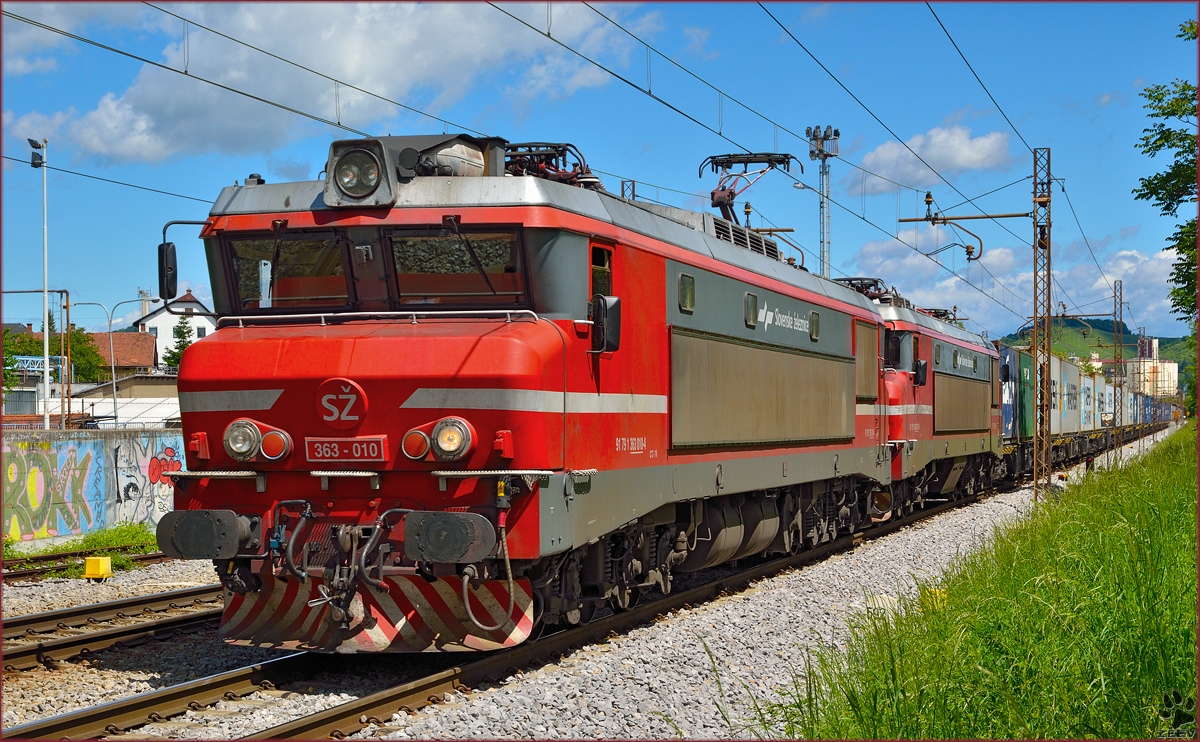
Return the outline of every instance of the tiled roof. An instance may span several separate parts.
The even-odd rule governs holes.
[[[116,332],[111,334],[116,367],[148,367],[157,365],[155,337],[151,334],[142,332]],[[98,332],[92,334],[97,349],[106,362],[109,363],[109,332]]]
[[[155,336],[144,332],[114,332],[112,345],[116,358],[115,364],[118,368],[149,367],[158,365],[157,361]],[[90,334],[105,364],[109,364],[109,332],[96,332]],[[41,332],[35,332],[30,335],[36,340],[40,340],[42,336]],[[58,355],[58,346],[51,345],[51,355]],[[52,342],[55,337],[52,333]]]

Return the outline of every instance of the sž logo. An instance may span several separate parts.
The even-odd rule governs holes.
[[[318,388],[315,401],[318,414],[324,422],[334,429],[347,430],[358,426],[365,417],[368,409],[368,399],[363,389],[355,382],[347,378],[335,377],[322,382]]]

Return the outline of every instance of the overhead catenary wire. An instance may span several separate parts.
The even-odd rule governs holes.
[[[0,15],[102,49],[187,78],[196,80],[226,91],[303,117],[320,123],[365,137],[372,136],[367,133],[314,114],[199,76],[193,73],[186,73],[170,66],[124,50],[116,48],[53,26],[18,15],[7,10],[0,10]]]
[[[558,39],[547,37],[561,47],[670,109],[715,135],[749,153],[750,149],[704,123],[623,76]],[[852,215],[921,255],[1006,310],[1023,319],[1023,315],[1019,314],[958,273],[932,257],[920,252],[916,247],[899,239],[882,227],[830,197],[827,200]],[[541,31],[522,19],[510,13],[492,2],[488,2],[492,7],[534,32],[544,36]],[[785,176],[796,182],[800,182],[796,176],[786,171],[779,171]],[[955,189],[964,199],[966,195]]]
[[[946,27],[928,2],[925,2],[926,6],[972,74],[1009,125],[1029,152],[1033,154],[1033,148],[1029,145],[982,80],[976,72]]]
[[[484,133],[465,125],[451,121],[344,81],[239,39],[149,2],[144,2],[145,5],[184,22],[186,30],[188,23],[211,33],[334,83],[336,92],[338,87],[346,87],[424,117],[485,137]]]
[[[208,205],[212,205],[212,200],[200,198],[116,180],[42,164],[46,169],[113,184],[188,200],[200,202]],[[3,155],[3,159],[27,164],[29,160]]]
[[[827,67],[773,14],[764,6],[762,2],[758,2],[759,7],[777,24],[786,35],[810,57],[815,63],[865,111],[923,165],[961,197],[973,206],[982,214],[987,215],[984,210],[923,158],[914,150],[869,107],[860,99]],[[992,221],[1019,239],[1014,233],[993,217]]]
[[[723,101],[728,100],[767,123],[771,124],[775,129],[776,143],[774,147],[778,148],[778,131],[782,131],[807,144],[807,138],[789,128],[720,88],[652,45],[586,1],[582,3],[606,21],[620,30],[637,42],[646,47],[648,54],[652,52],[671,64],[714,92],[718,94],[719,119],[723,119]],[[847,160],[841,160],[848,165],[866,174],[903,188],[919,192],[921,189],[898,182]],[[723,126],[718,128],[723,132]]]
[[[964,63],[1010,127],[1031,154],[1033,150],[1007,114],[997,101],[968,60],[955,40],[927,0],[926,6]],[[1098,261],[1083,230],[1070,199],[1065,190],[1065,184],[1060,179],[1060,187],[1067,200],[1070,209],[1094,263],[1111,291],[1113,287]],[[1078,310],[1080,306],[1073,301],[1052,273],[1051,277],[1061,294]]]
[[[320,116],[192,74],[186,74],[169,66],[146,58],[2,9],[1,15],[42,29],[149,65],[153,67],[192,78],[221,89],[329,126],[351,132],[364,137],[371,135]],[[552,41],[637,90],[645,94],[689,120],[746,152],[751,151],[729,137],[722,134],[678,108],[560,41],[551,37]],[[937,265],[982,294],[1011,312],[1009,308],[957,273],[947,268],[939,262],[930,258]],[[881,227],[830,198],[831,202],[887,235],[892,236]],[[524,21],[492,3],[488,3],[501,12],[536,32],[537,30]],[[917,252],[916,248],[901,240],[897,240]],[[797,183],[797,178],[789,173],[784,173]]]

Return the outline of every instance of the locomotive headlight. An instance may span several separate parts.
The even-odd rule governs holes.
[[[236,420],[227,427],[224,437],[224,445],[228,454],[237,461],[246,461],[258,454],[262,439],[262,434],[256,425],[248,420]]]
[[[439,459],[445,461],[451,461],[463,458],[471,448],[471,434],[465,421],[457,418],[445,418],[434,425],[432,438],[434,454]]]
[[[363,149],[352,149],[338,158],[334,170],[335,179],[340,191],[353,198],[363,198],[374,192],[380,183],[381,167],[375,155]]]

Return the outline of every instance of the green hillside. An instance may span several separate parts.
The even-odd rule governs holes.
[[[1097,352],[1102,360],[1113,359],[1113,320],[1097,320],[1089,322],[1090,328],[1078,320],[1055,318],[1052,327],[1052,347],[1055,354],[1063,357],[1074,356],[1087,360],[1092,352]],[[1173,338],[1159,338],[1159,359],[1176,361],[1179,365],[1181,374],[1193,365],[1194,358],[1190,357],[1186,345],[1186,337]],[[1126,326],[1123,336],[1123,359],[1137,358],[1137,335]],[[1002,342],[1010,344],[1028,344],[1028,330],[1024,330],[1020,339],[1015,335],[1004,336]]]

